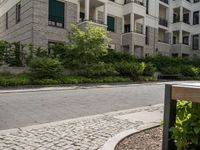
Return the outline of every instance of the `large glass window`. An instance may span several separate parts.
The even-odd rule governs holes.
[[[56,0],[49,0],[49,24],[50,26],[54,26],[62,28],[64,28],[64,3]]]
[[[193,48],[194,50],[198,50],[199,48],[199,35],[193,35]]]
[[[197,11],[193,13],[193,24],[195,25],[199,24],[199,11]]]
[[[110,16],[108,16],[107,19],[107,26],[108,26],[107,30],[113,32],[115,32],[115,18]]]

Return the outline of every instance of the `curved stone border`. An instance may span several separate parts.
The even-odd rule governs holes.
[[[157,125],[153,126],[143,129],[145,128],[141,129],[133,129],[127,130],[116,135],[112,137],[103,145],[102,150],[115,150],[116,147],[118,143],[119,143],[127,137],[128,137],[137,133],[147,130],[157,127],[159,126]]]
[[[126,137],[136,133],[140,131],[135,129],[131,129],[126,131],[125,131],[118,134],[111,138],[103,145],[102,150],[115,150],[116,145]]]

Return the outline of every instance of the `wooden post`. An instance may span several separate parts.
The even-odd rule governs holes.
[[[162,150],[176,150],[176,148],[175,144],[171,138],[170,137],[169,129],[173,126],[174,126],[174,125],[176,118],[176,107],[177,101],[175,101],[171,99],[172,93],[172,85],[166,85],[165,88],[165,97],[164,114],[164,121],[163,138],[163,145]]]

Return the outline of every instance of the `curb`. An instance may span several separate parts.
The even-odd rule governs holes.
[[[111,138],[103,145],[102,150],[115,150],[116,145],[126,137],[138,132],[139,132],[139,131],[135,129],[131,129],[120,133],[116,135]]]
[[[27,88],[25,87],[21,89],[16,89],[18,88],[14,89],[1,89],[0,87],[0,94],[15,93],[20,93],[33,92],[50,91],[56,91],[71,90],[84,89],[101,88],[106,88],[123,87],[135,86],[150,85],[159,85],[166,84],[163,82],[154,82],[156,83],[152,82],[153,83],[149,82],[151,83],[140,83],[142,84],[136,83],[119,84],[89,84],[91,85],[87,84],[79,85],[65,86],[61,87],[63,86],[54,86],[42,87],[44,86],[39,87]]]
[[[145,126],[138,129],[133,129],[127,130],[118,134],[117,134],[109,139],[108,140],[103,146],[101,150],[115,150],[116,147],[118,143],[119,143],[124,139],[127,137],[128,137],[135,134],[146,130],[151,129],[160,125],[156,124],[153,124],[155,125]]]

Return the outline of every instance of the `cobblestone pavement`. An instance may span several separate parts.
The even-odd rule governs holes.
[[[122,116],[143,112],[148,113],[154,112],[162,114],[163,112],[163,105],[153,105],[155,106],[144,107],[122,111],[118,112],[108,113],[100,115],[86,117],[75,119],[68,120],[46,124],[39,125],[22,128],[0,131],[0,150],[19,150],[23,149],[30,150],[95,150],[100,149],[103,145],[108,139],[116,134],[129,129],[138,129],[142,125],[144,125],[145,120],[130,121],[127,119],[118,119]],[[161,119],[163,118],[158,118],[160,119],[155,122],[158,126]]]

